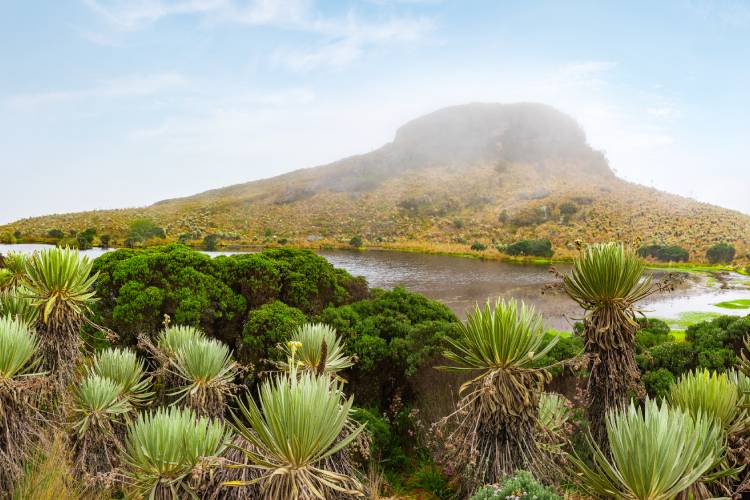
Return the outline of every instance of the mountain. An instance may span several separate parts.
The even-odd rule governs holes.
[[[145,208],[97,211],[29,218],[0,227],[0,235],[19,231],[23,240],[45,240],[50,229],[79,230],[94,226],[99,234],[111,234],[115,244],[123,244],[131,221],[147,217],[165,229],[169,241],[181,236],[196,243],[212,233],[228,244],[268,245],[281,242],[303,246],[348,246],[351,238],[360,234],[365,246],[465,253],[475,241],[487,245],[486,256],[498,255],[492,244],[507,244],[521,239],[550,238],[558,256],[572,255],[575,240],[594,241],[617,239],[680,245],[689,250],[693,261],[702,260],[708,247],[722,240],[736,245],[740,257],[750,252],[750,219],[747,215],[624,181],[614,175],[604,155],[587,145],[585,133],[572,118],[546,105],[526,103],[512,104],[476,103],[445,108],[415,119],[399,128],[393,141],[372,152],[270,178],[208,191],[189,197],[161,201]]]

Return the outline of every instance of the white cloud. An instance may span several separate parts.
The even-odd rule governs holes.
[[[148,24],[155,22],[164,17],[172,15],[180,15],[211,12],[228,6],[227,0],[95,0],[84,0],[84,3],[101,16],[114,27],[128,31],[137,30]]]
[[[239,24],[250,26],[266,26],[314,35],[317,39],[311,42],[311,47],[279,47],[271,53],[271,64],[297,71],[307,71],[315,68],[344,66],[360,58],[366,51],[375,47],[416,42],[434,29],[433,20],[423,17],[393,17],[377,21],[362,21],[353,10],[338,16],[325,16],[315,11],[313,0],[255,0],[243,5],[233,0],[182,0],[178,1],[154,0],[122,1],[84,0],[92,9],[103,17],[111,26],[123,31],[135,31],[169,16],[191,14],[203,15],[212,22]],[[87,32],[83,37],[97,44],[110,42],[110,37]]]
[[[131,75],[102,81],[91,87],[80,89],[56,91],[50,91],[22,94],[10,97],[5,101],[7,106],[17,110],[31,110],[46,106],[83,100],[89,98],[121,98],[140,97],[151,95],[185,85],[187,81],[182,75],[171,73],[163,73],[151,75]]]

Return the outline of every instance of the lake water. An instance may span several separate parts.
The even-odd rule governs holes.
[[[445,303],[460,317],[476,303],[499,297],[523,300],[534,305],[544,315],[548,328],[569,329],[574,321],[582,316],[582,311],[563,293],[541,293],[544,286],[557,280],[546,265],[519,264],[466,258],[391,251],[357,251],[335,250],[318,252],[335,266],[366,278],[371,287],[390,288],[401,286]],[[684,313],[693,312],[746,315],[750,310],[720,308],[713,305],[720,302],[741,299],[750,299],[750,289],[745,284],[748,278],[731,272],[727,277],[729,288],[721,289],[706,274],[689,274],[677,291],[653,296],[642,303],[641,307],[648,316],[662,318],[676,322]],[[11,251],[31,252],[46,246],[34,244],[0,245],[0,253]],[[105,251],[97,248],[82,252],[94,259]],[[565,263],[556,266],[560,272],[568,271],[570,266]],[[211,255],[229,254],[237,252],[205,252]],[[664,273],[655,270],[657,277]]]

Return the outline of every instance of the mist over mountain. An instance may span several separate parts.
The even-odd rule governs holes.
[[[710,244],[722,241],[736,244],[739,256],[750,252],[750,216],[624,181],[614,175],[604,155],[587,145],[585,133],[573,119],[551,107],[535,103],[502,104],[476,103],[444,108],[408,122],[397,130],[393,141],[372,152],[262,180],[212,190],[184,198],[165,200],[144,208],[96,211],[24,219],[0,228],[0,232],[12,230],[31,238],[43,239],[50,229],[78,230],[94,226],[99,234],[110,234],[120,243],[126,238],[131,221],[147,217],[166,230],[167,239],[197,242],[210,233],[237,244],[265,245],[280,242],[293,244],[345,246],[357,234],[370,246],[464,252],[475,241],[490,246],[531,238],[550,238],[559,257],[573,252],[573,240],[595,241],[617,239],[681,245],[691,251],[691,260],[701,260]]]

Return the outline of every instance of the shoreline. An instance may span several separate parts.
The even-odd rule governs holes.
[[[316,251],[325,251],[329,250],[359,252],[399,252],[432,255],[501,262],[520,265],[549,266],[559,263],[570,264],[574,261],[574,255],[547,258],[531,256],[527,257],[506,255],[497,250],[471,251],[450,248],[460,245],[447,243],[437,246],[416,242],[392,245],[371,245],[359,247],[353,247],[347,243],[329,242],[323,243],[311,242],[306,244],[277,244],[263,245],[248,243],[221,245],[212,251],[219,252],[258,252],[268,249],[293,248],[298,249],[308,249]],[[696,273],[731,272],[750,277],[750,267],[745,268],[741,265],[721,264],[712,264],[694,261],[690,262],[659,262],[646,260],[646,269],[655,270]],[[35,239],[26,241],[3,244],[8,246],[30,244],[56,245],[56,242],[43,239]],[[144,248],[177,243],[176,241],[160,241],[155,243],[135,248]],[[199,245],[185,244],[195,250],[205,250]],[[117,250],[128,247],[109,247],[104,250]],[[95,245],[93,248],[102,248]]]

